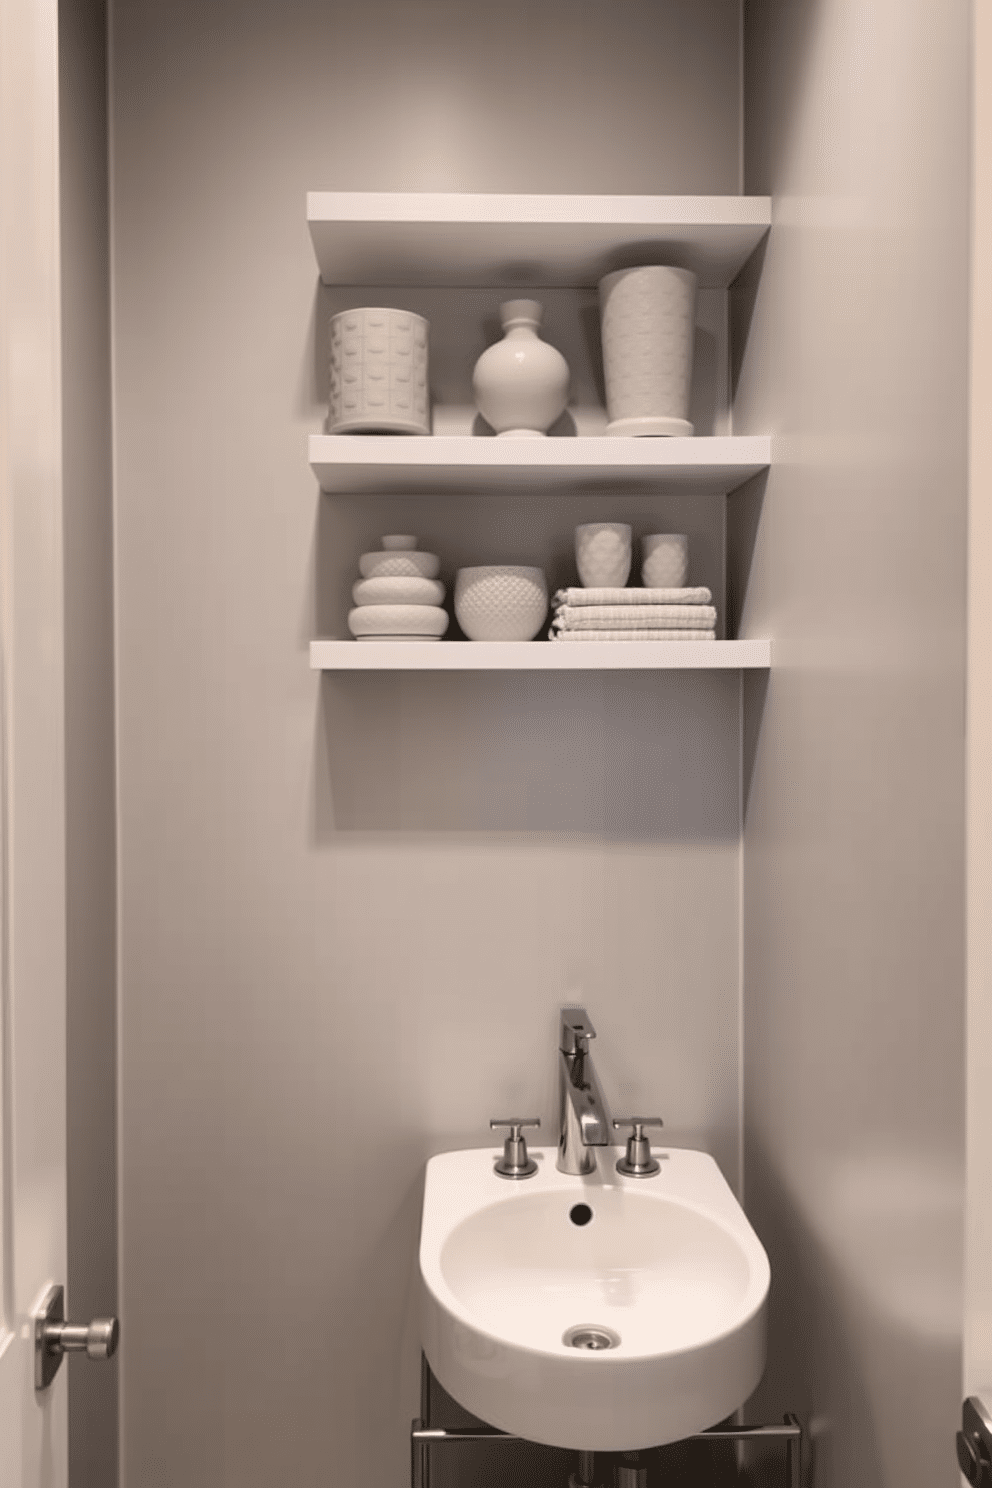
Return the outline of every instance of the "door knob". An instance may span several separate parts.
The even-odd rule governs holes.
[[[91,1360],[109,1359],[116,1351],[119,1340],[119,1324],[117,1318],[97,1319],[86,1326],[68,1324],[64,1317],[64,1289],[60,1284],[48,1288],[34,1313],[35,1371],[35,1389],[46,1389],[55,1377],[64,1354],[70,1352],[84,1352]]]
[[[957,1433],[956,1440],[958,1462],[962,1472],[974,1488],[989,1488],[992,1483],[992,1419],[981,1397],[973,1396],[964,1401],[962,1412],[962,1429]]]

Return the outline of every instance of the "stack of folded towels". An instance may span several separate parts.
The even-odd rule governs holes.
[[[570,587],[556,592],[553,598],[554,617],[548,639],[556,641],[598,640],[602,641],[649,640],[703,641],[715,639],[717,615],[709,588],[598,588]]]

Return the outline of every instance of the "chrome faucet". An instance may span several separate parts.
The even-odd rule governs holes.
[[[572,1176],[595,1172],[596,1162],[592,1148],[610,1144],[610,1124],[605,1101],[594,1072],[587,1042],[597,1035],[584,1008],[571,1006],[561,1008],[559,1050],[559,1129],[557,1169]]]

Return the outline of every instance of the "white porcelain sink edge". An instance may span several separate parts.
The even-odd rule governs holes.
[[[733,1413],[760,1380],[765,1354],[765,1310],[769,1279],[768,1258],[715,1162],[705,1153],[672,1148],[662,1156],[661,1173],[652,1179],[623,1178],[614,1168],[620,1149],[600,1149],[597,1172],[583,1179],[557,1173],[554,1149],[531,1149],[540,1167],[535,1177],[514,1183],[494,1175],[492,1149],[443,1153],[428,1163],[421,1242],[422,1341],[430,1366],[443,1387],[466,1408],[492,1425],[538,1442],[586,1450],[631,1450],[683,1438]],[[618,1341],[600,1352],[568,1347],[562,1337],[570,1325],[603,1328]],[[592,1213],[584,1226],[570,1218],[576,1204],[585,1204]]]

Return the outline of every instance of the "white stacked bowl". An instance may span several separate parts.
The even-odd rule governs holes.
[[[353,585],[352,595],[355,605],[348,615],[348,627],[357,640],[437,641],[446,633],[450,617],[442,607],[446,588],[436,577],[441,566],[438,555],[417,550],[416,537],[408,535],[383,536],[381,549],[361,555],[359,568],[362,578]]]

